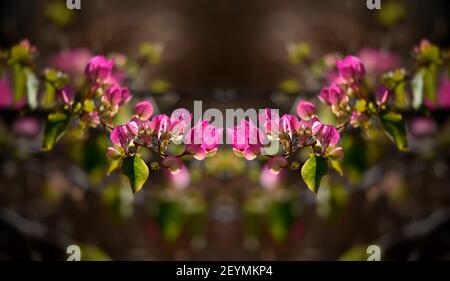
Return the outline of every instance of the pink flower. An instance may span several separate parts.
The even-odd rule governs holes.
[[[0,108],[11,108],[16,110],[20,110],[24,107],[26,103],[26,99],[25,97],[17,101],[14,101],[14,93],[11,88],[10,83],[6,77],[2,77],[0,80]]]
[[[13,127],[13,131],[18,135],[26,137],[34,137],[38,135],[41,130],[41,124],[39,120],[33,117],[21,117],[15,121]]]
[[[9,82],[7,78],[6,77],[2,77],[0,80],[0,108],[7,108],[12,106],[13,102],[13,93]]]
[[[382,86],[381,86],[376,90],[375,95],[376,101],[378,105],[382,105],[386,103],[389,96],[390,96],[390,92],[386,87]]]
[[[130,134],[128,129],[126,125],[121,125],[115,127],[110,134],[110,139],[113,144],[124,149],[126,151],[128,151],[128,147],[133,139],[134,139],[134,136]]]
[[[138,125],[135,121],[131,121],[125,124],[125,125],[129,134],[135,137],[139,135],[139,129]]]
[[[183,108],[180,108],[175,110],[172,114],[170,118],[171,124],[171,129],[172,141],[175,143],[179,143],[181,142],[186,131],[190,126],[192,118],[192,114],[187,110]]]
[[[264,139],[264,135],[260,129],[259,129],[250,121],[243,119],[239,125],[232,129],[227,130],[232,143],[233,149],[236,154],[240,156],[244,156],[248,160],[252,160],[256,158],[256,156],[260,154]]]
[[[370,48],[364,48],[359,52],[358,56],[361,60],[366,70],[369,74],[379,75],[387,71],[391,70],[395,68],[399,65],[399,57],[396,55],[388,51]]]
[[[73,104],[75,95],[75,90],[71,85],[67,85],[57,91],[57,93],[59,97],[63,102],[64,104],[69,105]]]
[[[441,108],[446,109],[450,108],[450,80],[449,80],[447,75],[444,75],[440,83],[437,95],[437,103],[436,105],[432,103],[429,99],[425,99],[424,103],[429,109],[433,110],[437,108]]]
[[[169,178],[171,185],[172,186],[177,189],[182,190],[188,187],[191,181],[191,176],[187,168],[184,164],[182,164],[178,171],[175,174],[170,172],[169,174]]]
[[[297,117],[294,116],[289,114],[285,114],[280,118],[280,122],[279,129],[281,134],[286,134],[291,138],[293,137],[294,133],[300,126],[300,122]]]
[[[313,103],[306,101],[300,101],[297,106],[297,112],[300,118],[307,121],[311,119],[313,117],[315,109],[315,105]]]
[[[276,137],[278,136],[280,118],[277,110],[266,108],[259,114],[258,119],[260,125],[269,136]]]
[[[84,122],[89,126],[93,128],[97,127],[100,124],[100,120],[99,113],[95,111],[91,112],[82,114],[81,120]]]
[[[136,104],[135,109],[136,114],[138,115],[140,119],[144,121],[149,119],[152,116],[153,112],[153,106],[151,102],[149,101],[143,101]]]
[[[432,135],[436,133],[438,129],[437,125],[433,119],[429,117],[417,117],[413,119],[408,123],[408,125],[409,129],[413,136],[419,137],[423,137]]]
[[[114,65],[114,61],[110,60],[109,61],[106,57],[99,55],[101,56],[96,56],[90,59],[87,65],[85,70],[85,74],[92,80],[105,80],[111,76]]]
[[[170,131],[171,122],[170,119],[167,115],[163,114],[159,115],[157,115],[153,117],[150,123],[150,129],[152,133],[156,133],[158,140],[162,138],[160,137],[166,134]]]
[[[438,92],[438,103],[440,107],[445,108],[450,108],[450,81],[447,75],[444,75],[444,76],[441,81]]]
[[[66,73],[74,75],[81,74],[85,71],[85,68],[89,61],[92,56],[90,51],[85,48],[76,48],[78,49],[68,50],[64,51],[52,56],[50,59],[50,64],[51,66],[60,70]]]
[[[131,95],[128,89],[129,88],[118,86],[120,85],[114,85],[109,88],[106,91],[102,98],[103,103],[104,103],[110,106],[118,106],[126,103],[130,101],[131,97]]]
[[[369,116],[365,113],[360,112],[356,111],[353,111],[350,120],[350,124],[355,128],[361,127],[361,125],[362,125],[369,120]]]
[[[348,103],[349,99],[345,92],[336,84],[332,84],[331,86],[322,88],[322,89],[319,96],[319,100],[320,100],[324,103],[331,105],[337,106]]]
[[[272,189],[276,188],[280,181],[281,173],[276,174],[272,172],[268,166],[269,165],[265,165],[262,169],[260,175],[260,183],[262,187],[268,189]]]
[[[319,121],[317,121],[313,124],[312,128],[312,132],[315,137],[322,147],[323,151],[324,151],[329,147],[336,146],[340,139],[340,135],[337,129],[333,126],[329,125],[325,125]]]
[[[202,160],[206,158],[214,155],[222,139],[223,130],[210,125],[208,120],[204,120],[199,122],[185,135],[186,152],[192,154],[194,158],[198,160]]]
[[[365,72],[365,69],[363,64],[360,59],[354,56],[347,56],[342,59],[336,61],[336,65],[338,69],[339,75],[343,78],[347,80],[356,79],[360,79],[364,76]]]

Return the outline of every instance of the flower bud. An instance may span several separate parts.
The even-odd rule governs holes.
[[[74,100],[75,92],[73,87],[69,85],[67,85],[57,91],[57,93],[59,97],[64,103],[64,104],[69,105],[73,104]]]
[[[140,119],[144,121],[149,119],[152,116],[153,112],[153,106],[151,102],[147,101],[143,101],[136,104],[135,109],[136,114],[138,115]]]
[[[108,158],[112,160],[116,160],[120,158],[122,155],[120,151],[114,147],[108,147],[107,149],[107,153],[106,153]]]
[[[306,101],[300,101],[297,106],[297,112],[300,118],[307,121],[311,119],[311,118],[314,114],[315,109],[315,105],[313,103]]]
[[[344,156],[344,151],[342,147],[337,147],[333,149],[329,154],[330,157],[332,157],[336,159],[338,159]]]
[[[390,94],[389,90],[387,88],[383,87],[379,87],[375,93],[376,101],[378,105],[382,105],[386,103],[388,98]]]
[[[92,58],[91,58],[86,67],[85,72],[88,77],[92,80],[105,80],[111,76],[114,65],[114,63],[112,60],[108,60],[106,57],[102,56],[96,56]]]
[[[336,65],[338,69],[339,73],[339,75],[343,78],[347,80],[354,79],[361,79],[365,74],[365,69],[360,59],[354,56],[347,56],[341,60],[337,60]]]

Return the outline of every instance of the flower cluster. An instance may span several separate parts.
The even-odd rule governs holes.
[[[345,126],[348,124],[356,128],[361,127],[365,128],[369,126],[370,116],[383,108],[392,92],[383,86],[378,86],[378,88],[372,96],[369,96],[363,85],[363,79],[366,73],[364,64],[358,57],[352,56],[348,56],[337,60],[336,64],[338,75],[332,80],[330,85],[322,88],[319,95],[319,100],[330,107],[332,112],[338,119],[341,125]]]
[[[85,68],[85,75],[89,84],[87,92],[77,100],[75,89],[72,85],[68,84],[58,89],[57,93],[59,98],[66,108],[80,117],[80,125],[83,127],[97,127],[100,123],[107,127],[112,127],[112,118],[118,113],[119,107],[127,103],[131,100],[132,96],[128,88],[120,85],[120,80],[114,72],[115,62],[101,55],[93,57],[89,60]]]
[[[185,155],[191,155],[198,160],[202,160],[215,154],[222,139],[222,129],[219,129],[210,124],[207,120],[199,121],[195,126],[191,128],[192,115],[188,110],[180,108],[174,111],[170,117],[164,114],[157,115],[152,117],[153,111],[153,107],[151,101],[142,101],[135,105],[135,115],[130,121],[125,124],[114,127],[110,134],[110,139],[113,146],[108,148],[107,156],[112,159],[119,159],[132,156],[138,152],[139,147],[144,147],[154,152],[161,161],[161,166],[168,169],[173,173],[179,172],[182,163],[179,158]],[[167,155],[167,148],[170,143],[178,144],[185,143],[185,151],[182,155],[176,156]]]
[[[264,147],[271,142],[276,141],[282,144],[285,152],[284,157],[291,157],[297,150],[307,147],[312,147],[317,155],[328,157],[339,157],[343,155],[343,149],[337,146],[340,139],[340,134],[337,128],[331,125],[323,124],[315,114],[315,105],[308,101],[299,101],[297,108],[297,116],[286,114],[280,117],[277,111],[273,109],[265,109],[259,116],[259,122],[261,129],[248,120],[242,120],[240,124],[234,128],[229,130],[229,135],[233,145],[233,149],[238,156],[242,156],[249,160],[254,159],[257,155],[261,155]],[[280,161],[272,161],[278,165]]]

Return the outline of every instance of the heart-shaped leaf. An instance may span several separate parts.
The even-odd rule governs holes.
[[[306,184],[309,189],[317,194],[319,188],[322,177],[326,175],[328,171],[328,164],[326,159],[320,156],[315,156],[317,155],[312,154],[302,167],[301,172],[302,177]]]
[[[131,187],[134,193],[138,192],[142,187],[147,180],[149,175],[149,170],[146,164],[143,160],[140,155],[136,154],[136,155],[128,157],[123,160],[122,169],[123,172],[129,179]]]

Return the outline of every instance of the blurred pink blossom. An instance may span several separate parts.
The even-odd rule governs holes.
[[[79,75],[84,74],[85,68],[92,56],[91,52],[85,48],[75,48],[77,49],[66,50],[61,52],[54,55],[50,58],[50,64],[51,66],[71,75]]]
[[[432,118],[428,117],[417,117],[410,120],[408,125],[409,129],[413,136],[420,137],[428,136],[434,134],[437,130],[437,126],[435,122]]]
[[[40,133],[41,129],[41,124],[39,120],[33,117],[22,117],[14,121],[13,128],[13,130],[15,134],[26,137],[34,137],[38,135]]]
[[[363,48],[358,54],[358,56],[361,60],[368,74],[379,75],[387,71],[392,70],[398,66],[400,61],[399,57],[393,53],[385,50],[381,50],[373,48]]]
[[[360,79],[364,76],[365,72],[365,70],[364,66],[362,62],[358,57],[349,55],[349,56],[344,57],[343,59],[339,59],[336,61],[336,65],[340,76],[345,79],[347,80],[354,79]]]
[[[264,139],[265,138],[263,132],[253,124],[253,122],[243,119],[240,124],[233,128],[228,130],[228,133],[231,140],[234,152],[239,155],[244,157],[248,160],[252,160],[256,158],[256,156],[260,154]]]

